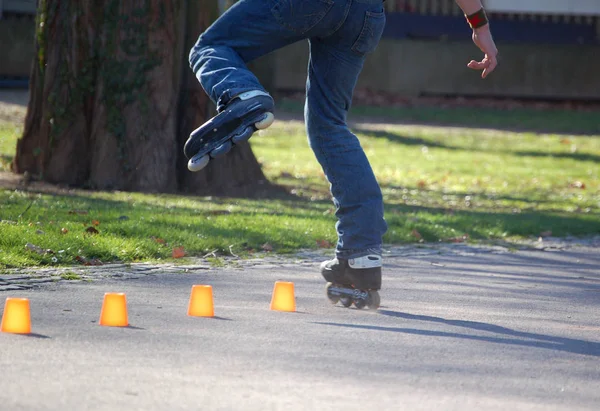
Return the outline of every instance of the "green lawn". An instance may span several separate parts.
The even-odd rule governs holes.
[[[10,165],[16,149],[16,141],[22,130],[22,126],[0,121],[0,171],[6,171],[10,170]]]
[[[370,159],[384,192],[389,230],[384,240],[388,243],[455,241],[467,237],[472,241],[508,241],[525,237],[600,234],[600,133],[590,134],[594,124],[594,113],[575,113],[575,121],[568,122],[569,113],[540,112],[530,118],[524,130],[556,130],[562,134],[505,131],[518,128],[523,112],[497,112],[496,117],[505,119],[481,128],[465,128],[460,125],[473,124],[473,110],[466,112],[447,110],[443,116],[424,117],[423,121],[453,125],[436,126],[357,124],[353,125]],[[0,268],[44,264],[76,264],[95,259],[105,262],[170,259],[174,248],[184,247],[187,255],[200,256],[216,251],[217,255],[247,255],[264,249],[283,252],[335,244],[334,217],[326,180],[307,145],[303,124],[295,121],[279,122],[250,141],[268,178],[273,182],[288,187],[296,199],[258,200],[76,191],[76,195],[45,195],[6,190],[0,192],[0,255]],[[0,123],[0,159],[7,164],[13,154],[16,134],[14,125]],[[390,118],[390,110],[359,109],[356,113],[374,118]],[[400,109],[396,118],[410,121]],[[28,251],[26,243],[40,247]],[[488,109],[481,117],[491,116]]]

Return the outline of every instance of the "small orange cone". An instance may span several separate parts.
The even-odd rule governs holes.
[[[1,332],[21,334],[27,334],[31,333],[30,308],[29,300],[25,298],[12,298],[8,297],[6,301],[2,318],[1,328]]]
[[[105,293],[101,312],[99,324],[105,326],[125,327],[129,325],[128,320],[126,297],[125,293]]]
[[[279,311],[292,312],[296,312],[296,305],[294,291],[294,283],[290,282],[277,281],[274,286],[270,308],[272,310]]]
[[[214,308],[212,286],[208,285],[193,285],[192,287],[188,309],[188,316],[205,317],[214,317]]]

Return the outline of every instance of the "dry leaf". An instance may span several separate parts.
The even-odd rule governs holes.
[[[332,246],[332,244],[326,240],[316,240],[316,243],[318,247],[323,248],[331,248]]]
[[[91,226],[89,227],[85,230],[85,231],[90,234],[99,234],[99,231],[95,228]]]
[[[419,180],[417,184],[417,187],[420,189],[425,189],[427,187],[427,183],[423,180]]]
[[[172,251],[172,257],[175,258],[181,258],[185,256],[186,255],[184,247],[174,247]]]
[[[572,183],[568,186],[571,188],[585,189],[586,187],[585,183],[584,183],[580,181],[576,181]]]
[[[54,254],[54,252],[50,249],[44,249],[40,247],[30,243],[26,243],[25,248],[30,251],[35,252],[38,254],[42,255],[47,254]]]
[[[66,234],[68,233],[68,229],[64,228],[61,228],[61,234]]]
[[[70,210],[69,213],[70,214],[87,215],[88,213],[88,211],[84,210]]]
[[[449,238],[447,241],[455,243],[461,243],[466,241],[469,239],[469,235],[467,234],[465,234],[459,237]]]
[[[423,239],[422,238],[422,235],[415,229],[413,229],[411,233],[411,235],[418,239],[419,240]]]
[[[99,226],[100,224],[101,223],[97,220],[92,220],[92,225],[95,226]]]
[[[94,258],[89,260],[84,257],[78,255],[78,256],[75,257],[75,260],[86,266],[99,266],[104,264],[98,259]]]
[[[269,252],[273,251],[273,246],[268,243],[266,243],[261,246],[261,247],[263,251]]]
[[[208,215],[218,216],[219,215],[227,215],[231,214],[231,211],[227,210],[212,210],[205,213]]]
[[[162,245],[166,245],[166,241],[164,239],[153,236],[149,237],[157,243]]]
[[[562,144],[566,144],[567,145],[571,144],[571,140],[567,138],[564,138],[560,140],[561,145]]]

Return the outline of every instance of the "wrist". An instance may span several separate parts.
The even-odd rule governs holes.
[[[473,30],[477,30],[485,27],[489,27],[489,22],[485,11],[483,7],[477,11],[471,14],[465,14],[465,17],[468,23]]]

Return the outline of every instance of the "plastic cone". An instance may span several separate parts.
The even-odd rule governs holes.
[[[126,297],[125,293],[105,293],[99,323],[99,325],[106,326],[125,327],[129,325],[128,320]]]
[[[214,317],[214,308],[212,286],[208,285],[194,285],[192,287],[188,309],[188,316],[205,317]]]
[[[294,283],[288,282],[276,281],[274,287],[270,308],[271,310],[291,312],[296,312],[296,307],[294,291]]]
[[[6,301],[2,318],[1,329],[2,332],[21,334],[27,334],[31,333],[30,308],[29,300],[25,298],[12,298],[8,297]]]

